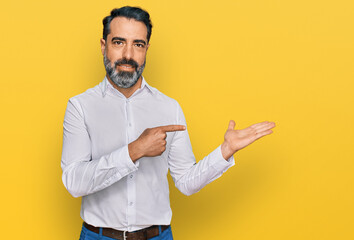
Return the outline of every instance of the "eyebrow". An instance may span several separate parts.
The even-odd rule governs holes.
[[[126,39],[121,37],[113,37],[111,41],[112,41],[112,42],[116,40],[125,41],[126,43]],[[146,45],[146,41],[140,39],[136,39],[132,42],[137,43],[144,43],[142,44]]]
[[[118,40],[122,41],[126,41],[126,39],[125,38],[117,37],[113,37],[111,41],[114,42],[112,41]]]
[[[135,43],[143,43],[145,46],[146,44],[147,43],[143,40],[138,39],[133,41]]]

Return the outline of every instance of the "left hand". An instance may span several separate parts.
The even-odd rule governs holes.
[[[239,150],[245,147],[262,137],[268,135],[272,133],[271,129],[275,127],[275,123],[266,121],[264,122],[254,124],[244,129],[239,130],[235,129],[235,123],[232,119],[229,123],[228,128],[224,136],[224,141],[221,146],[222,156],[223,154],[224,159],[228,159],[235,153]]]

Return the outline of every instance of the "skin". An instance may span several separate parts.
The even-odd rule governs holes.
[[[133,19],[129,19],[122,17],[116,17],[111,21],[110,26],[111,32],[107,36],[106,42],[103,38],[100,41],[102,54],[106,53],[107,58],[111,61],[111,67],[113,67],[114,62],[120,59],[126,58],[135,60],[140,67],[144,63],[149,45],[147,39],[147,29],[144,23],[137,21]],[[121,88],[115,85],[109,77],[110,76],[106,75],[111,84],[127,98],[129,98],[136,90],[140,88],[142,80],[141,76],[138,81],[135,85],[130,88]],[[131,67],[131,65],[121,65],[116,68],[117,71],[125,71],[132,72],[137,69]]]
[[[271,129],[275,127],[275,123],[267,121],[259,123],[254,124],[244,129],[238,129],[240,130],[235,129],[235,122],[232,120],[230,120],[228,128],[224,136],[224,141],[221,146],[221,151],[224,159],[228,159],[234,154],[238,151],[252,143],[260,138],[272,133]]]
[[[116,60],[126,58],[135,60],[140,66],[145,62],[147,51],[150,45],[147,40],[147,29],[144,23],[122,17],[115,17],[110,24],[111,33],[107,35],[107,41],[100,39],[102,54],[106,53],[107,57],[113,65]],[[134,141],[128,144],[129,154],[133,162],[143,157],[152,157],[161,155],[166,149],[166,142],[167,132],[179,131],[183,131],[187,128],[182,125],[168,125],[158,127],[145,129],[143,133]],[[268,135],[272,133],[271,129],[275,127],[275,123],[266,121],[254,124],[244,129],[235,129],[235,122],[231,120],[224,136],[224,141],[221,145],[222,156],[227,160],[238,151],[264,136]],[[121,88],[115,85],[107,74],[107,77],[111,84],[128,99],[135,91],[141,87],[142,77],[140,77],[137,83],[133,86],[129,88]],[[117,71],[134,71],[135,69],[128,65],[117,66]]]

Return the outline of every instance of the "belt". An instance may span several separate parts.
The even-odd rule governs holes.
[[[117,230],[110,228],[102,228],[102,235],[108,237],[115,239],[122,240],[146,240],[150,238],[152,238],[159,235],[159,226],[157,225],[153,225],[153,226],[132,232],[122,231]],[[84,222],[83,226],[89,230],[98,234],[99,234],[100,227],[95,227]],[[170,225],[161,225],[161,232],[167,229]]]

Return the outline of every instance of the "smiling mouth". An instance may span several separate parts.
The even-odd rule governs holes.
[[[122,64],[117,66],[123,70],[130,70],[130,71],[135,69],[136,68],[131,65],[127,64]]]

